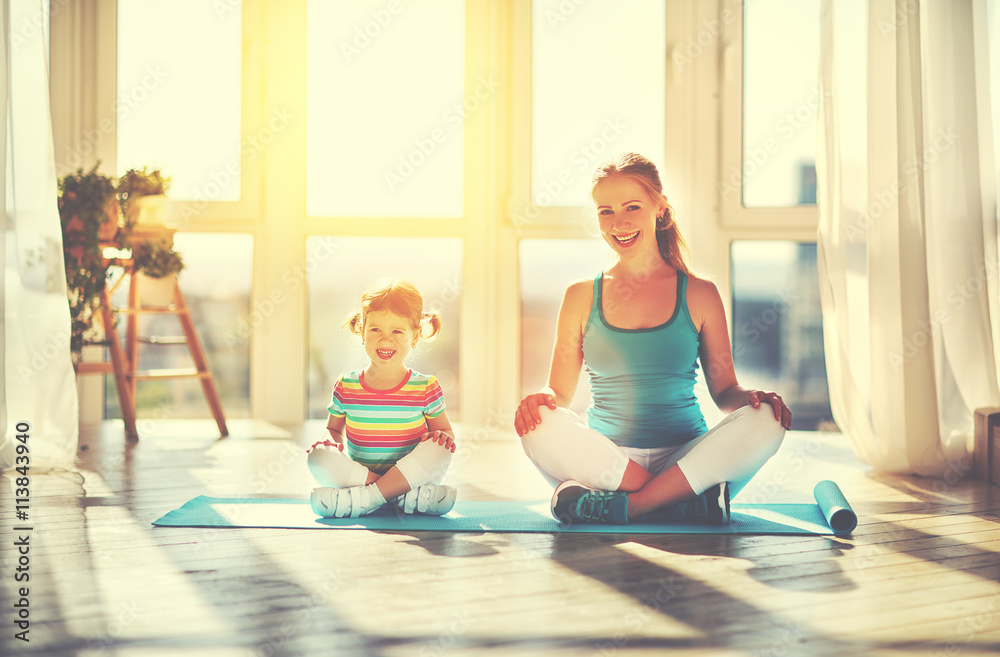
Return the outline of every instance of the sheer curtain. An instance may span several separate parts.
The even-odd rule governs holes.
[[[995,21],[985,0],[922,2],[883,0],[824,0],[822,13],[820,137],[818,159],[820,225],[818,238],[820,279],[831,401],[836,422],[849,437],[859,457],[881,471],[929,475],[952,481],[970,472],[974,408],[1000,405],[1000,296],[997,273],[998,232],[995,116],[998,68]]]
[[[78,436],[78,407],[75,378],[69,347],[70,323],[66,292],[48,92],[47,51],[43,31],[43,0],[2,0],[0,11],[4,41],[0,74],[5,119],[0,130],[6,156],[3,163],[5,185],[0,191],[5,209],[0,237],[0,309],[3,313],[3,337],[0,341],[0,363],[5,371],[0,391],[0,467],[6,468],[15,463],[17,436],[26,426],[31,467],[72,467]]]

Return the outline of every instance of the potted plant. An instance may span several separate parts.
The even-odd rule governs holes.
[[[177,274],[184,268],[183,258],[174,249],[169,240],[162,240],[141,242],[133,246],[133,265],[137,277],[140,302],[147,307],[166,307],[172,304]]]
[[[144,166],[142,169],[130,169],[118,179],[116,190],[125,220],[126,226],[130,229],[138,224],[153,226],[164,226],[164,217],[167,200],[166,192],[169,188],[170,178],[163,176],[158,169],[149,171]]]
[[[74,359],[79,361],[84,342],[96,337],[93,332],[92,320],[99,303],[106,284],[108,264],[102,253],[102,244],[112,241],[120,229],[118,208],[115,198],[115,187],[112,179],[97,172],[99,162],[90,170],[85,172],[82,168],[60,179],[58,205],[62,229],[64,261],[71,318],[71,349]]]

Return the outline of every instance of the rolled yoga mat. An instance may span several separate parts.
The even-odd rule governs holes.
[[[825,480],[816,484],[813,494],[820,509],[829,526],[835,535],[840,536],[850,534],[856,528],[858,520],[856,515],[837,484],[829,480]]]

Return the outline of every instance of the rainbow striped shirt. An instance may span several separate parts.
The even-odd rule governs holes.
[[[426,419],[436,417],[445,411],[443,392],[436,378],[410,370],[397,388],[389,390],[374,390],[365,385],[361,370],[342,375],[336,382],[328,410],[334,417],[346,417],[347,454],[351,459],[380,474],[385,473],[400,459],[412,450],[428,430]]]

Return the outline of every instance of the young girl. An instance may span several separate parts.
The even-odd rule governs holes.
[[[397,279],[371,287],[362,296],[361,308],[343,324],[360,337],[370,361],[366,369],[342,375],[334,385],[327,426],[331,438],[312,445],[308,451],[308,468],[321,486],[311,492],[311,506],[321,517],[357,517],[370,513],[390,501],[403,513],[445,514],[454,506],[457,491],[452,487],[439,485],[455,451],[454,433],[445,412],[445,403],[440,385],[434,377],[408,369],[404,361],[420,337],[434,338],[440,330],[440,320],[436,313],[425,313],[420,292],[409,282]]]
[[[617,256],[615,264],[592,279],[570,284],[559,312],[556,340],[547,387],[524,398],[515,413],[515,427],[528,456],[556,488],[552,501],[553,516],[567,522],[608,522],[625,524],[654,510],[667,519],[696,518],[721,525],[729,522],[729,501],[778,449],[792,414],[777,393],[745,389],[737,383],[722,300],[713,282],[693,276],[683,259],[684,245],[655,166],[643,156],[630,152],[599,168],[591,188],[601,234]],[[713,401],[730,415],[709,431],[693,392],[699,360]],[[564,407],[572,401],[582,367],[587,366],[593,399],[585,423]]]

